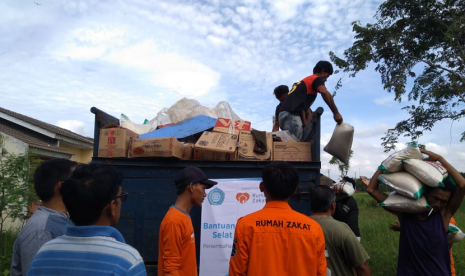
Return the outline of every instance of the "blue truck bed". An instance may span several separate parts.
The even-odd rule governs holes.
[[[158,259],[158,233],[161,222],[166,212],[176,199],[176,191],[173,182],[179,171],[188,166],[195,166],[201,168],[209,178],[214,179],[260,178],[262,169],[268,162],[232,161],[217,162],[213,161],[184,161],[171,159],[139,158],[107,158],[93,157],[92,163],[111,165],[122,174],[123,178],[122,188],[129,193],[128,199],[122,206],[120,219],[117,228],[123,235],[127,243],[136,248],[143,257],[149,275],[157,275],[156,270]],[[309,193],[312,186],[319,185],[321,164],[320,160],[320,117],[323,111],[321,107],[317,109],[317,118],[314,128],[315,132],[311,140],[313,160],[312,162],[291,162],[299,170],[300,180],[299,186],[296,192],[291,198],[289,202],[292,208],[302,213],[309,214]],[[95,114],[94,145],[94,156],[97,156],[98,149],[100,128],[108,124],[120,124],[117,119],[94,107],[90,111]],[[193,207],[190,213],[194,227],[197,249],[197,258],[199,258],[201,207]]]

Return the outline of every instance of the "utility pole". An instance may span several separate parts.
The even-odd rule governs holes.
[[[330,169],[327,169],[328,173],[328,178],[330,178]]]

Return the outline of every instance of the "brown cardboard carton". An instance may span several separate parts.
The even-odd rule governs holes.
[[[105,157],[109,158],[120,157],[128,157],[128,146],[130,138],[137,138],[138,136],[137,134],[130,130],[113,125],[108,127],[102,128],[100,131],[98,151],[98,157]]]
[[[197,142],[194,147],[194,160],[217,161],[230,161],[236,159],[236,150],[237,146],[238,136],[236,135],[227,134],[204,131],[202,135]]]
[[[250,131],[251,126],[251,122],[241,120],[237,120],[233,121],[234,126],[232,126],[232,122],[231,119],[222,118],[218,118],[217,122],[214,127],[213,132],[217,132],[224,133],[234,134],[238,135],[240,131]]]
[[[185,144],[180,142],[174,137],[168,137],[166,138],[160,138],[138,139],[131,139],[130,143],[129,152],[129,158],[140,157],[173,157],[184,160],[190,160],[192,155],[193,148],[193,144]]]
[[[273,147],[273,161],[288,161],[307,162],[312,161],[311,143],[307,142],[274,142]]]
[[[237,152],[237,160],[244,161],[272,161],[272,156],[273,158],[272,151],[273,145],[272,132],[266,132],[267,152],[263,153],[258,153],[254,152],[255,139],[250,131],[241,131],[239,135],[239,144]]]

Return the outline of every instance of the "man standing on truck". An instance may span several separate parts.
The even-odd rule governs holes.
[[[243,276],[248,275],[260,276],[269,275],[326,275],[325,241],[323,231],[317,222],[305,215],[291,209],[288,202],[296,190],[299,180],[299,173],[291,164],[284,162],[273,162],[265,166],[262,172],[262,181],[259,186],[260,191],[264,193],[266,204],[263,209],[243,217],[237,221],[233,243],[233,247],[230,260],[229,275],[234,276],[239,275]]]
[[[337,108],[331,95],[324,85],[328,77],[333,74],[333,68],[330,62],[326,61],[319,61],[313,69],[313,75],[309,76],[294,84],[288,95],[280,107],[278,119],[279,121],[279,127],[283,130],[287,130],[301,141],[309,141],[309,136],[312,130],[312,125],[309,119],[312,110],[308,111],[319,93],[320,93],[326,103],[333,113],[333,117],[337,124],[341,124],[343,119]]]
[[[210,188],[218,183],[208,180],[204,172],[200,169],[196,167],[186,167],[180,172],[175,181],[178,196],[174,205],[170,207],[161,224],[159,233],[158,258],[158,275],[163,276],[167,275],[174,276],[197,276],[197,271],[195,237],[192,222],[189,213],[193,206],[201,206],[206,194],[205,190]]]
[[[278,119],[279,115],[279,110],[282,104],[287,96],[289,92],[289,87],[286,85],[279,85],[281,86],[277,86],[274,90],[274,94],[276,98],[280,103],[277,106],[275,111],[274,122],[272,131],[275,132],[275,131],[279,131],[279,123]]]
[[[65,234],[47,243],[42,247],[34,258],[28,275],[110,275],[141,276],[146,275],[144,263],[138,251],[125,243],[124,239],[120,232],[114,228],[119,221],[122,202],[129,196],[121,188],[122,178],[112,167],[94,164],[77,166],[70,178],[64,181],[61,190],[63,201],[75,226],[67,226]]]
[[[319,223],[324,231],[327,255],[327,260],[328,272],[331,272],[331,275],[354,275],[354,271],[356,276],[371,276],[371,272],[367,260],[370,258],[348,225],[336,220],[332,217],[336,210],[336,193],[328,186],[321,185],[314,188],[311,195],[311,209],[313,213],[311,217]]]
[[[397,215],[401,226],[400,230],[399,249],[397,271],[397,276],[417,275],[428,276],[447,275],[451,275],[451,264],[447,234],[450,220],[460,206],[465,196],[465,180],[463,176],[441,156],[435,153],[420,148],[420,151],[429,156],[425,161],[440,162],[447,171],[451,179],[447,178],[443,181],[445,187],[429,187],[424,196],[428,204],[432,207],[431,211],[414,214],[403,212],[396,212],[386,209],[390,212]],[[380,190],[378,176],[383,172],[378,169],[371,179],[366,191],[379,203],[384,202],[389,196]]]
[[[62,200],[62,195],[60,191],[63,182],[75,168],[77,163],[67,159],[57,158],[42,162],[37,168],[34,174],[34,188],[42,203],[27,222],[20,232],[14,243],[12,259],[10,272],[10,276],[27,275],[34,256],[45,243],[55,238],[64,234],[66,225],[72,224],[68,217],[66,208]]]

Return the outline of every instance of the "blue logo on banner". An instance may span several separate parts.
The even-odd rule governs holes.
[[[220,189],[218,188],[214,188],[213,190],[208,193],[208,200],[211,205],[220,205],[223,203],[225,196],[224,192]]]

